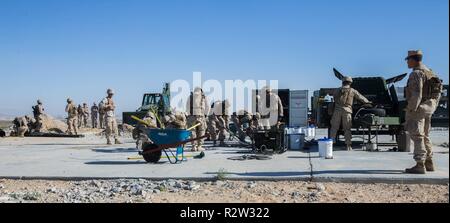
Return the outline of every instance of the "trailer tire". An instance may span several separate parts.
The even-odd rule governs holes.
[[[155,152],[146,153],[146,151],[151,150],[157,149],[158,147],[158,145],[154,144],[144,144],[143,147],[143,157],[146,162],[151,163],[158,163],[161,158],[162,152],[162,150],[154,151]]]

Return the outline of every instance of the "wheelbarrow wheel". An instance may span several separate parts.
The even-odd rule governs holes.
[[[151,150],[157,149],[158,147],[158,145],[154,144],[145,144],[143,147],[143,157],[146,162],[153,163],[158,163],[161,158],[162,152],[162,150],[154,151],[155,152],[146,153],[146,151]]]

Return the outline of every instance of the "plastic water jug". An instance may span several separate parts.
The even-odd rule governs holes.
[[[319,157],[327,159],[333,159],[333,140],[328,138],[318,139],[319,153]]]

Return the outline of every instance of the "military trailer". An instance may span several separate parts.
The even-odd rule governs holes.
[[[449,85],[443,85],[443,90],[442,95],[435,112],[432,116],[431,123],[432,127],[436,127],[447,128],[449,127],[449,117],[448,96],[448,91]],[[397,92],[399,92],[399,98],[403,98],[403,93],[405,89],[404,87],[397,87]]]
[[[385,146],[393,146],[394,150],[406,151],[406,135],[401,124],[405,122],[405,114],[404,109],[406,106],[406,100],[402,97],[403,93],[398,91],[394,84],[404,79],[407,75],[407,73],[387,79],[379,76],[369,77],[354,77],[352,87],[358,91],[369,100],[373,103],[373,107],[369,108],[361,104],[353,104],[353,113],[352,134],[363,136],[363,144],[368,146],[372,150],[374,144],[377,149],[378,145]],[[332,128],[330,123],[334,108],[333,92],[338,88],[324,88],[314,92],[312,100],[312,119],[319,128]],[[378,135],[390,135],[395,141],[395,143],[382,143],[378,142]],[[335,69],[333,69],[335,76],[341,81],[345,76]],[[337,137],[342,136],[344,131],[340,130]]]

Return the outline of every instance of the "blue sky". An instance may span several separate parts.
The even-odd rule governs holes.
[[[305,89],[312,90],[340,85],[331,72],[334,66],[348,75],[381,75],[388,77],[407,72],[404,58],[407,50],[419,48],[425,52],[425,63],[432,68],[448,83],[449,65],[449,21],[448,0],[425,1],[421,0],[317,0],[313,1],[291,0],[164,0],[157,1],[125,0],[0,0],[0,77],[2,92],[0,99],[0,114],[20,114],[32,112],[30,107],[38,97],[43,100],[50,114],[59,115],[64,114],[65,99],[70,96],[77,102],[91,102],[101,100],[107,88],[115,88],[119,111],[136,109],[140,103],[142,93],[161,90],[163,83],[179,79],[190,79],[194,71],[201,71],[204,79],[216,79],[222,81],[228,79],[278,79],[281,88]]]

